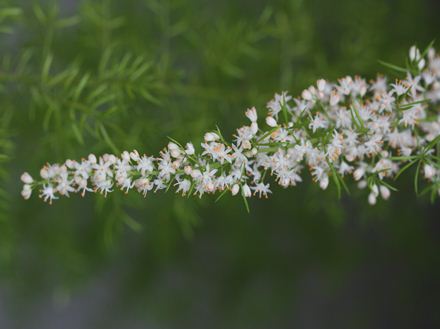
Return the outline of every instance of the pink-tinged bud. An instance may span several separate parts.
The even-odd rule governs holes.
[[[266,124],[271,127],[275,127],[277,126],[277,122],[276,121],[272,116],[268,116],[267,118],[266,116]]]
[[[321,189],[325,190],[327,188],[329,184],[329,180],[328,176],[324,176],[320,181],[319,184]]]
[[[21,193],[22,197],[26,200],[27,200],[31,197],[32,191],[31,186],[26,184],[27,185],[24,185],[22,190]]]
[[[237,195],[240,189],[239,185],[238,184],[234,184],[231,190],[231,194],[234,196]]]
[[[184,169],[185,174],[187,175],[191,175],[192,171],[192,167],[190,166],[185,166]]]
[[[40,171],[40,176],[44,179],[48,179],[49,175],[47,168],[48,167],[43,167]]]
[[[33,183],[33,179],[30,175],[29,173],[25,172],[21,175],[21,181],[26,184],[31,184]]]
[[[380,193],[383,199],[385,200],[389,199],[391,193],[388,187],[381,185],[380,188]]]

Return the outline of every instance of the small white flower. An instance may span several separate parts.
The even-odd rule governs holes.
[[[188,143],[186,144],[185,153],[188,155],[194,155],[195,151],[195,149],[192,143]]]
[[[269,190],[270,185],[269,184],[259,183],[255,186],[250,188],[254,190],[254,195],[259,194],[257,195],[261,198],[263,196],[267,198],[268,194],[272,193],[270,189]]]
[[[184,195],[189,191],[191,187],[191,183],[188,179],[184,179],[176,184],[174,184],[178,186],[178,187],[176,191],[177,193],[181,192],[183,196]]]
[[[50,203],[48,204],[52,204],[52,202],[54,199],[58,199],[59,198],[55,196],[55,192],[54,188],[50,185],[44,185],[42,191],[41,189],[40,197],[43,198],[44,201]]]
[[[245,112],[245,114],[249,120],[253,123],[257,121],[258,115],[257,117],[257,112],[255,107],[253,107],[249,109]]]

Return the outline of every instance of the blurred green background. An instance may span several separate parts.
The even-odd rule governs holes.
[[[416,198],[409,173],[397,185],[401,191],[372,208],[361,191],[338,199],[334,188],[323,192],[307,180],[299,187],[286,190],[276,188],[270,200],[251,200],[251,213],[247,214],[240,200],[228,196],[215,204],[215,198],[186,199],[170,194],[149,195],[145,200],[134,192],[127,196],[117,192],[106,198],[91,195],[60,200],[49,206],[34,196],[29,202],[21,200],[19,176],[25,170],[35,174],[46,161],[57,162],[90,154],[136,149],[154,155],[167,143],[167,136],[199,143],[203,133],[218,124],[229,137],[234,129],[246,122],[242,111],[254,105],[264,114],[265,105],[275,92],[286,90],[295,95],[320,78],[334,79],[347,74],[359,74],[372,79],[378,72],[391,73],[377,63],[378,59],[401,64],[413,43],[423,47],[440,36],[439,0],[308,0],[226,0],[118,0],[4,1],[0,1],[0,181],[0,328],[426,328],[439,328],[440,260],[440,203],[430,204],[427,198]]]

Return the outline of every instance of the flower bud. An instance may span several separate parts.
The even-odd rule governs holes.
[[[327,82],[323,79],[321,79],[317,81],[317,86],[319,91],[321,92],[325,91],[326,83]]]
[[[356,181],[358,181],[364,176],[365,172],[364,168],[359,168],[354,171],[353,176]]]
[[[243,196],[246,197],[251,197],[252,193],[251,190],[247,184],[244,184],[242,187]]]
[[[31,197],[32,191],[31,186],[27,184],[26,183],[23,187],[23,188],[21,192],[22,197],[26,200],[27,200]]]
[[[328,187],[329,183],[329,179],[327,175],[325,176],[320,180],[319,184],[321,188],[321,189],[325,190]]]
[[[211,142],[215,141],[219,139],[219,137],[216,133],[212,132],[209,132],[205,134],[204,137],[205,142]]]
[[[252,122],[251,126],[251,130],[254,135],[258,132],[258,124],[256,122]]]
[[[48,179],[49,175],[49,173],[47,168],[46,166],[44,167],[40,170],[40,176],[44,179]]]
[[[426,164],[424,166],[424,174],[425,178],[429,180],[433,178],[436,174],[436,170],[433,166]]]
[[[415,61],[419,59],[420,57],[420,52],[415,45],[411,47],[409,51],[409,57],[411,61]]]
[[[370,193],[368,199],[369,204],[371,205],[375,205],[377,201],[377,198],[375,194],[374,193]]]
[[[188,155],[192,155],[196,152],[195,151],[194,147],[192,143],[187,143],[186,146],[185,153]]]
[[[231,194],[234,196],[237,195],[240,189],[239,185],[238,184],[234,184],[231,190]]]
[[[379,194],[379,189],[377,185],[375,184],[371,186],[371,192],[377,197]]]
[[[387,187],[383,185],[381,185],[380,188],[380,193],[383,199],[385,200],[389,199],[391,193],[388,187]]]
[[[31,184],[33,183],[33,179],[30,175],[29,173],[25,172],[21,175],[21,181],[26,184]]]
[[[266,124],[271,127],[275,127],[277,126],[277,122],[276,121],[272,116],[268,116],[267,118],[266,116]]]
[[[177,144],[173,142],[169,142],[168,144],[168,148],[170,151],[175,150],[179,150],[179,146]]]

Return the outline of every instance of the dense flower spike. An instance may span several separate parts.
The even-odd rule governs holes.
[[[266,128],[259,128],[257,110],[251,107],[245,113],[251,125],[238,128],[232,143],[226,141],[219,130],[205,133],[201,152],[197,153],[193,144],[188,143],[184,146],[173,140],[157,157],[126,151],[119,157],[108,153],[98,158],[92,154],[79,162],[68,159],[64,164],[48,164],[40,170],[41,180],[35,180],[26,172],[20,177],[24,184],[22,195],[25,199],[30,198],[33,190],[38,189],[40,198],[49,203],[61,196],[67,196],[71,193],[99,192],[105,196],[117,187],[125,192],[134,189],[143,195],[172,187],[180,194],[201,196],[206,193],[225,192],[230,191],[232,195],[241,194],[245,200],[253,195],[266,198],[271,192],[267,176],[273,176],[276,182],[283,187],[294,186],[301,181],[304,167],[308,168],[313,179],[322,189],[326,189],[332,180],[340,190],[345,184],[344,179],[350,175],[360,188],[368,188],[368,202],[375,205],[378,198],[388,199],[393,188],[388,182],[396,178],[411,165],[417,166],[416,189],[419,172],[428,182],[428,189],[434,197],[440,190],[440,113],[438,105],[440,101],[440,58],[431,47],[422,53],[415,47],[411,47],[405,78],[391,83],[381,76],[369,83],[360,77],[345,77],[333,83],[320,79],[317,83],[302,92],[301,97],[293,98],[285,92],[278,94],[267,104],[268,114],[265,119]]]

